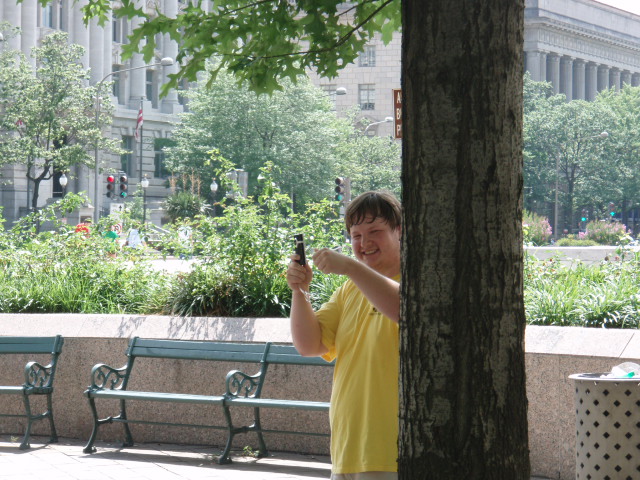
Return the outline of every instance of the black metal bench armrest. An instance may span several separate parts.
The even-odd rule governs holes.
[[[253,375],[249,375],[239,370],[231,370],[226,377],[226,392],[225,396],[251,398],[255,397],[259,390],[262,374],[260,373]]]
[[[46,391],[50,390],[52,386],[53,376],[52,377],[53,367],[51,364],[45,366],[37,362],[31,361],[25,367],[25,379],[24,388],[29,391],[36,392],[41,390]]]
[[[91,383],[88,390],[108,389],[112,390],[121,389],[126,378],[127,365],[120,368],[115,368],[105,364],[97,364],[92,368],[91,375]]]

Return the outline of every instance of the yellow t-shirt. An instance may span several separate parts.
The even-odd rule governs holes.
[[[328,362],[336,358],[330,411],[332,471],[337,474],[377,471],[397,472],[399,342],[399,332],[397,324],[377,311],[349,279],[335,292],[331,298],[317,313],[322,332],[322,341],[329,351],[324,357]]]

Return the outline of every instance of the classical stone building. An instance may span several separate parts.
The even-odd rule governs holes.
[[[121,156],[99,152],[97,162],[100,166],[97,183],[94,169],[79,167],[68,173],[69,182],[65,191],[87,192],[92,202],[80,213],[84,216],[93,215],[96,198],[101,215],[110,211],[112,201],[106,197],[106,169],[125,171],[128,175],[132,193],[138,186],[142,175],[146,175],[150,182],[147,192],[148,203],[153,214],[156,202],[166,196],[165,175],[162,165],[161,139],[171,137],[172,124],[183,110],[177,90],[170,91],[166,97],[160,98],[160,89],[168,75],[177,71],[177,65],[160,66],[161,58],[176,58],[178,51],[177,43],[158,37],[158,49],[153,60],[148,65],[138,53],[125,62],[121,57],[122,47],[135,24],[120,18],[100,27],[94,19],[88,27],[84,25],[80,9],[84,1],[64,0],[53,0],[49,6],[43,7],[34,0],[26,0],[19,5],[13,0],[1,0],[0,5],[0,20],[21,27],[21,35],[0,43],[0,48],[19,49],[29,57],[31,48],[38,45],[41,38],[54,30],[67,31],[71,42],[85,47],[83,65],[90,70],[92,84],[113,82],[113,87],[104,89],[115,107],[115,118],[108,134],[122,141],[122,146],[133,153]],[[11,221],[26,212],[28,188],[24,167],[6,167],[2,170],[3,184],[0,188],[0,200],[4,208],[4,217]],[[41,183],[40,207],[51,198],[63,195],[58,172],[52,181]],[[150,2],[139,0],[140,6],[145,2],[150,10],[158,3],[167,15],[175,15],[183,0],[159,0]],[[141,100],[143,112],[142,149],[134,137]]]
[[[535,81],[550,81],[556,93],[564,93],[568,100],[579,99],[593,100],[597,92],[612,87],[619,89],[625,84],[640,86],[640,16],[635,15],[591,0],[526,0],[525,17],[525,67]],[[378,36],[370,43],[356,63],[346,67],[337,78],[330,81],[312,76],[314,83],[331,93],[337,87],[344,87],[348,91],[346,95],[336,97],[337,110],[341,111],[357,104],[361,106],[363,116],[373,122],[382,122],[388,116],[393,116],[392,89],[400,88],[400,69],[401,47],[400,35],[395,35],[392,42],[385,46]],[[393,124],[382,123],[374,126],[367,132],[387,136],[393,133]]]
[[[14,0],[1,0],[0,19],[21,27],[22,35],[6,42],[26,53],[48,32],[58,29],[68,31],[71,41],[86,47],[84,65],[91,70],[91,83],[95,84],[104,79],[115,80],[111,98],[117,110],[110,134],[135,153],[121,157],[100,153],[99,166],[125,170],[134,189],[140,180],[140,149],[133,138],[140,101],[143,101],[144,121],[142,157],[142,171],[150,180],[147,196],[152,213],[159,212],[153,206],[167,194],[162,165],[161,139],[170,137],[173,123],[183,109],[178,92],[172,91],[166,98],[159,98],[159,90],[167,75],[176,71],[176,66],[167,67],[157,66],[146,68],[140,54],[125,63],[121,58],[122,45],[135,25],[121,18],[100,28],[94,20],[87,29],[83,23],[80,8],[84,1],[54,0],[50,6],[42,7],[34,0],[26,0],[18,6]],[[556,92],[563,93],[570,99],[593,99],[598,91],[612,87],[619,89],[625,84],[640,85],[640,17],[591,0],[526,0],[525,19],[525,60],[523,68],[530,72],[534,80],[546,80],[552,83]],[[395,35],[390,44],[385,46],[378,37],[369,43],[355,63],[346,67],[337,78],[330,80],[311,75],[313,82],[334,97],[338,114],[359,105],[361,115],[371,124],[365,133],[392,136],[394,124],[384,120],[395,115],[392,90],[400,88],[401,35]],[[4,185],[0,187],[0,200],[10,221],[26,209],[27,187],[24,169],[11,167],[3,169]],[[81,168],[73,172],[67,191],[85,191],[95,199],[94,170]],[[136,0],[151,10],[157,5],[167,16],[175,15],[188,0]],[[164,57],[176,57],[179,46],[165,38],[158,38],[157,62]],[[43,185],[42,202],[62,193],[54,178],[50,185]],[[107,211],[110,203],[104,194],[104,182],[100,173],[97,196],[102,210]],[[335,95],[338,87],[346,88],[346,95]],[[117,73],[138,66],[134,71]],[[159,223],[159,216],[152,216],[153,221]]]

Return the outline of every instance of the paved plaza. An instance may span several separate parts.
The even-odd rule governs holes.
[[[153,443],[137,445],[133,448],[122,449],[116,444],[96,442],[97,452],[89,455],[82,452],[84,444],[81,440],[62,438],[55,444],[45,444],[47,437],[32,437],[32,449],[19,451],[20,438],[0,434],[0,480],[91,480],[281,480],[328,479],[330,475],[330,457],[278,452],[274,452],[267,457],[258,459],[243,455],[240,451],[232,453],[233,463],[228,465],[219,465],[213,460],[222,451],[203,446],[173,445]],[[530,480],[547,480],[535,476]]]
[[[33,437],[30,450],[19,450],[19,439],[6,435],[0,435],[0,480],[32,480],[45,478],[49,480],[194,480],[250,480],[328,479],[330,475],[329,457],[276,452],[272,455],[259,459],[243,456],[241,452],[234,452],[232,465],[218,465],[213,459],[222,451],[202,446],[184,446],[160,444],[140,444],[133,448],[122,449],[116,444],[96,442],[97,452],[89,455],[82,452],[84,442],[76,439],[61,438],[57,444],[45,444],[47,437]]]

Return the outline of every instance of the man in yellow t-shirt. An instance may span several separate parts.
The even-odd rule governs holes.
[[[331,431],[332,480],[397,480],[398,392],[399,342],[398,338],[401,216],[400,202],[387,192],[368,192],[359,196],[348,205],[345,215],[345,226],[351,237],[355,259],[325,248],[316,251],[313,256],[314,265],[322,272],[344,275],[349,278],[318,311],[314,312],[307,299],[313,272],[308,264],[303,266],[296,262],[300,257],[294,255],[287,271],[287,281],[292,290],[291,325],[293,343],[301,354],[307,356],[321,356],[329,361],[336,357],[330,415]]]

